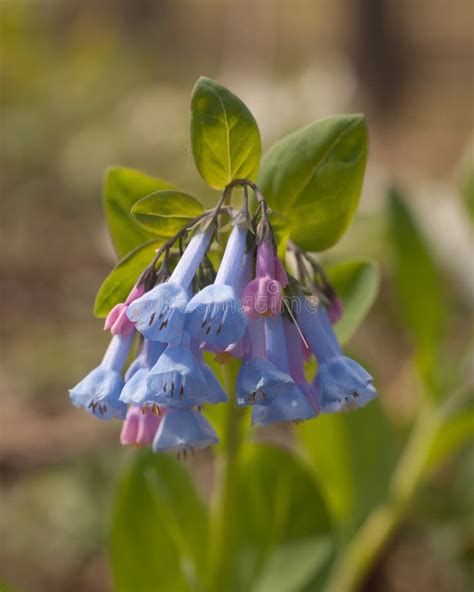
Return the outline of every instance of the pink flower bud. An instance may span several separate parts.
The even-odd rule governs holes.
[[[130,335],[134,328],[134,323],[129,320],[126,313],[129,305],[135,300],[142,296],[145,291],[143,284],[139,286],[134,286],[125,302],[115,305],[109,313],[105,321],[104,330],[110,329],[112,335],[116,335],[120,334],[125,336]]]
[[[281,311],[282,303],[282,287],[280,283],[268,276],[261,278],[257,278],[249,283],[245,289],[242,298],[242,302],[245,313],[251,318],[255,320],[262,316],[273,316],[277,314]]]

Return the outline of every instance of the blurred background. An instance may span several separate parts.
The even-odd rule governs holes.
[[[188,139],[189,96],[194,82],[202,73],[226,85],[246,102],[260,126],[264,147],[286,133],[326,115],[358,111],[366,112],[370,134],[369,164],[359,214],[345,239],[324,257],[334,262],[355,255],[376,257],[382,268],[382,290],[376,305],[350,345],[375,373],[383,407],[402,433],[415,414],[420,388],[413,367],[413,348],[400,315],[385,215],[388,184],[394,181],[402,187],[425,236],[449,302],[446,349],[453,358],[469,337],[474,291],[474,275],[469,208],[461,189],[469,184],[474,96],[474,8],[471,0],[87,0],[0,0],[1,104],[0,110],[2,319],[0,468],[1,472],[0,581],[21,592],[106,591],[113,589],[104,550],[113,489],[127,454],[117,443],[118,426],[97,422],[70,407],[66,390],[98,361],[108,339],[92,311],[96,291],[116,260],[107,235],[100,197],[103,169],[112,164],[128,165],[169,180],[204,199],[213,199],[194,169]],[[418,504],[386,550],[366,590],[437,592],[471,590],[473,542],[465,527],[473,510],[474,458],[471,445],[441,468],[422,491]]]

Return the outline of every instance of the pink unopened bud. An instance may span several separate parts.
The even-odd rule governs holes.
[[[272,316],[281,312],[282,302],[282,285],[277,281],[267,276],[262,278],[257,278],[249,283],[245,289],[242,298],[242,302],[245,313],[251,318],[255,320],[262,316]]]
[[[156,415],[147,409],[144,413],[138,406],[132,406],[128,409],[126,418],[123,424],[120,439],[121,445],[144,446],[151,445],[155,436],[159,424],[161,420],[162,415]]]
[[[130,335],[134,328],[134,323],[129,320],[126,313],[129,305],[135,300],[143,295],[145,291],[144,285],[142,284],[139,286],[134,286],[124,303],[120,303],[114,306],[106,318],[104,326],[104,330],[110,330],[113,336],[120,334],[125,336]]]
[[[276,255],[273,244],[265,240],[260,243],[257,249],[256,278],[249,283],[244,290],[242,296],[242,302],[244,310],[248,317],[255,320],[263,316],[274,316],[280,313],[282,308],[282,290],[288,283],[287,275],[282,263]]]
[[[120,441],[122,445],[133,445],[136,443],[139,425],[139,421],[141,413],[140,407],[133,406],[128,409],[126,417],[122,425],[122,428],[120,436]]]
[[[138,433],[137,434],[136,445],[140,446],[144,446],[151,445],[155,436],[158,426],[161,420],[162,415],[157,415],[147,410],[142,414],[139,423]],[[164,414],[164,410],[160,412]]]

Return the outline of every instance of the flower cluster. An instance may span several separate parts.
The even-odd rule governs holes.
[[[201,411],[203,405],[227,402],[227,395],[202,354],[212,352],[223,365],[231,358],[240,358],[241,364],[235,387],[236,400],[228,403],[252,407],[252,424],[265,425],[311,419],[319,415],[363,406],[376,395],[372,377],[355,361],[343,355],[332,327],[342,314],[342,306],[319,265],[292,243],[287,244],[296,261],[296,278],[288,275],[277,251],[266,204],[253,183],[242,181],[242,185],[253,187],[260,202],[254,217],[249,216],[247,198],[238,214],[223,204],[228,191],[215,209],[199,217],[161,247],[153,261],[136,283],[125,302],[115,305],[104,324],[113,336],[101,364],[69,392],[73,404],[102,419],[118,418],[123,420],[121,443],[129,445],[151,445],[154,451],[187,451],[206,447],[218,441],[215,431]],[[211,265],[207,255],[212,247],[220,218],[225,215],[231,215],[232,227],[217,273],[200,273]],[[187,239],[187,245],[171,272],[169,261],[178,239]],[[311,356],[316,357],[318,368],[312,381],[305,374],[304,361]],[[138,355],[124,371],[134,341],[139,345]]]

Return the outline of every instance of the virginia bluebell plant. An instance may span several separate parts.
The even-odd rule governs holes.
[[[203,356],[203,352],[214,352],[217,362],[225,364],[232,358],[242,360],[236,386],[236,401],[228,403],[252,407],[252,424],[263,426],[314,419],[320,413],[333,413],[363,406],[376,396],[372,376],[342,352],[332,326],[343,314],[342,305],[318,263],[308,254],[288,240],[285,262],[278,257],[274,230],[269,218],[269,209],[257,186],[251,181],[237,178],[226,187],[216,207],[194,218],[159,248],[152,262],[143,272],[125,301],[113,307],[105,321],[105,329],[112,332],[112,340],[100,365],[69,392],[73,404],[102,419],[119,418],[123,423],[120,442],[137,446],[151,445],[156,452],[169,451],[185,452],[206,447],[218,441],[215,431],[201,411],[204,405],[225,403],[228,397]],[[213,271],[208,255],[214,247],[221,248],[221,225],[230,221],[231,229],[217,272]],[[244,188],[243,206],[237,212],[231,205],[232,190],[239,186]],[[305,377],[304,362],[312,356],[316,358],[318,368],[314,377]],[[124,371],[134,339],[139,352]],[[250,214],[248,192],[251,188],[255,194],[257,205]],[[292,275],[287,260],[295,267]]]

